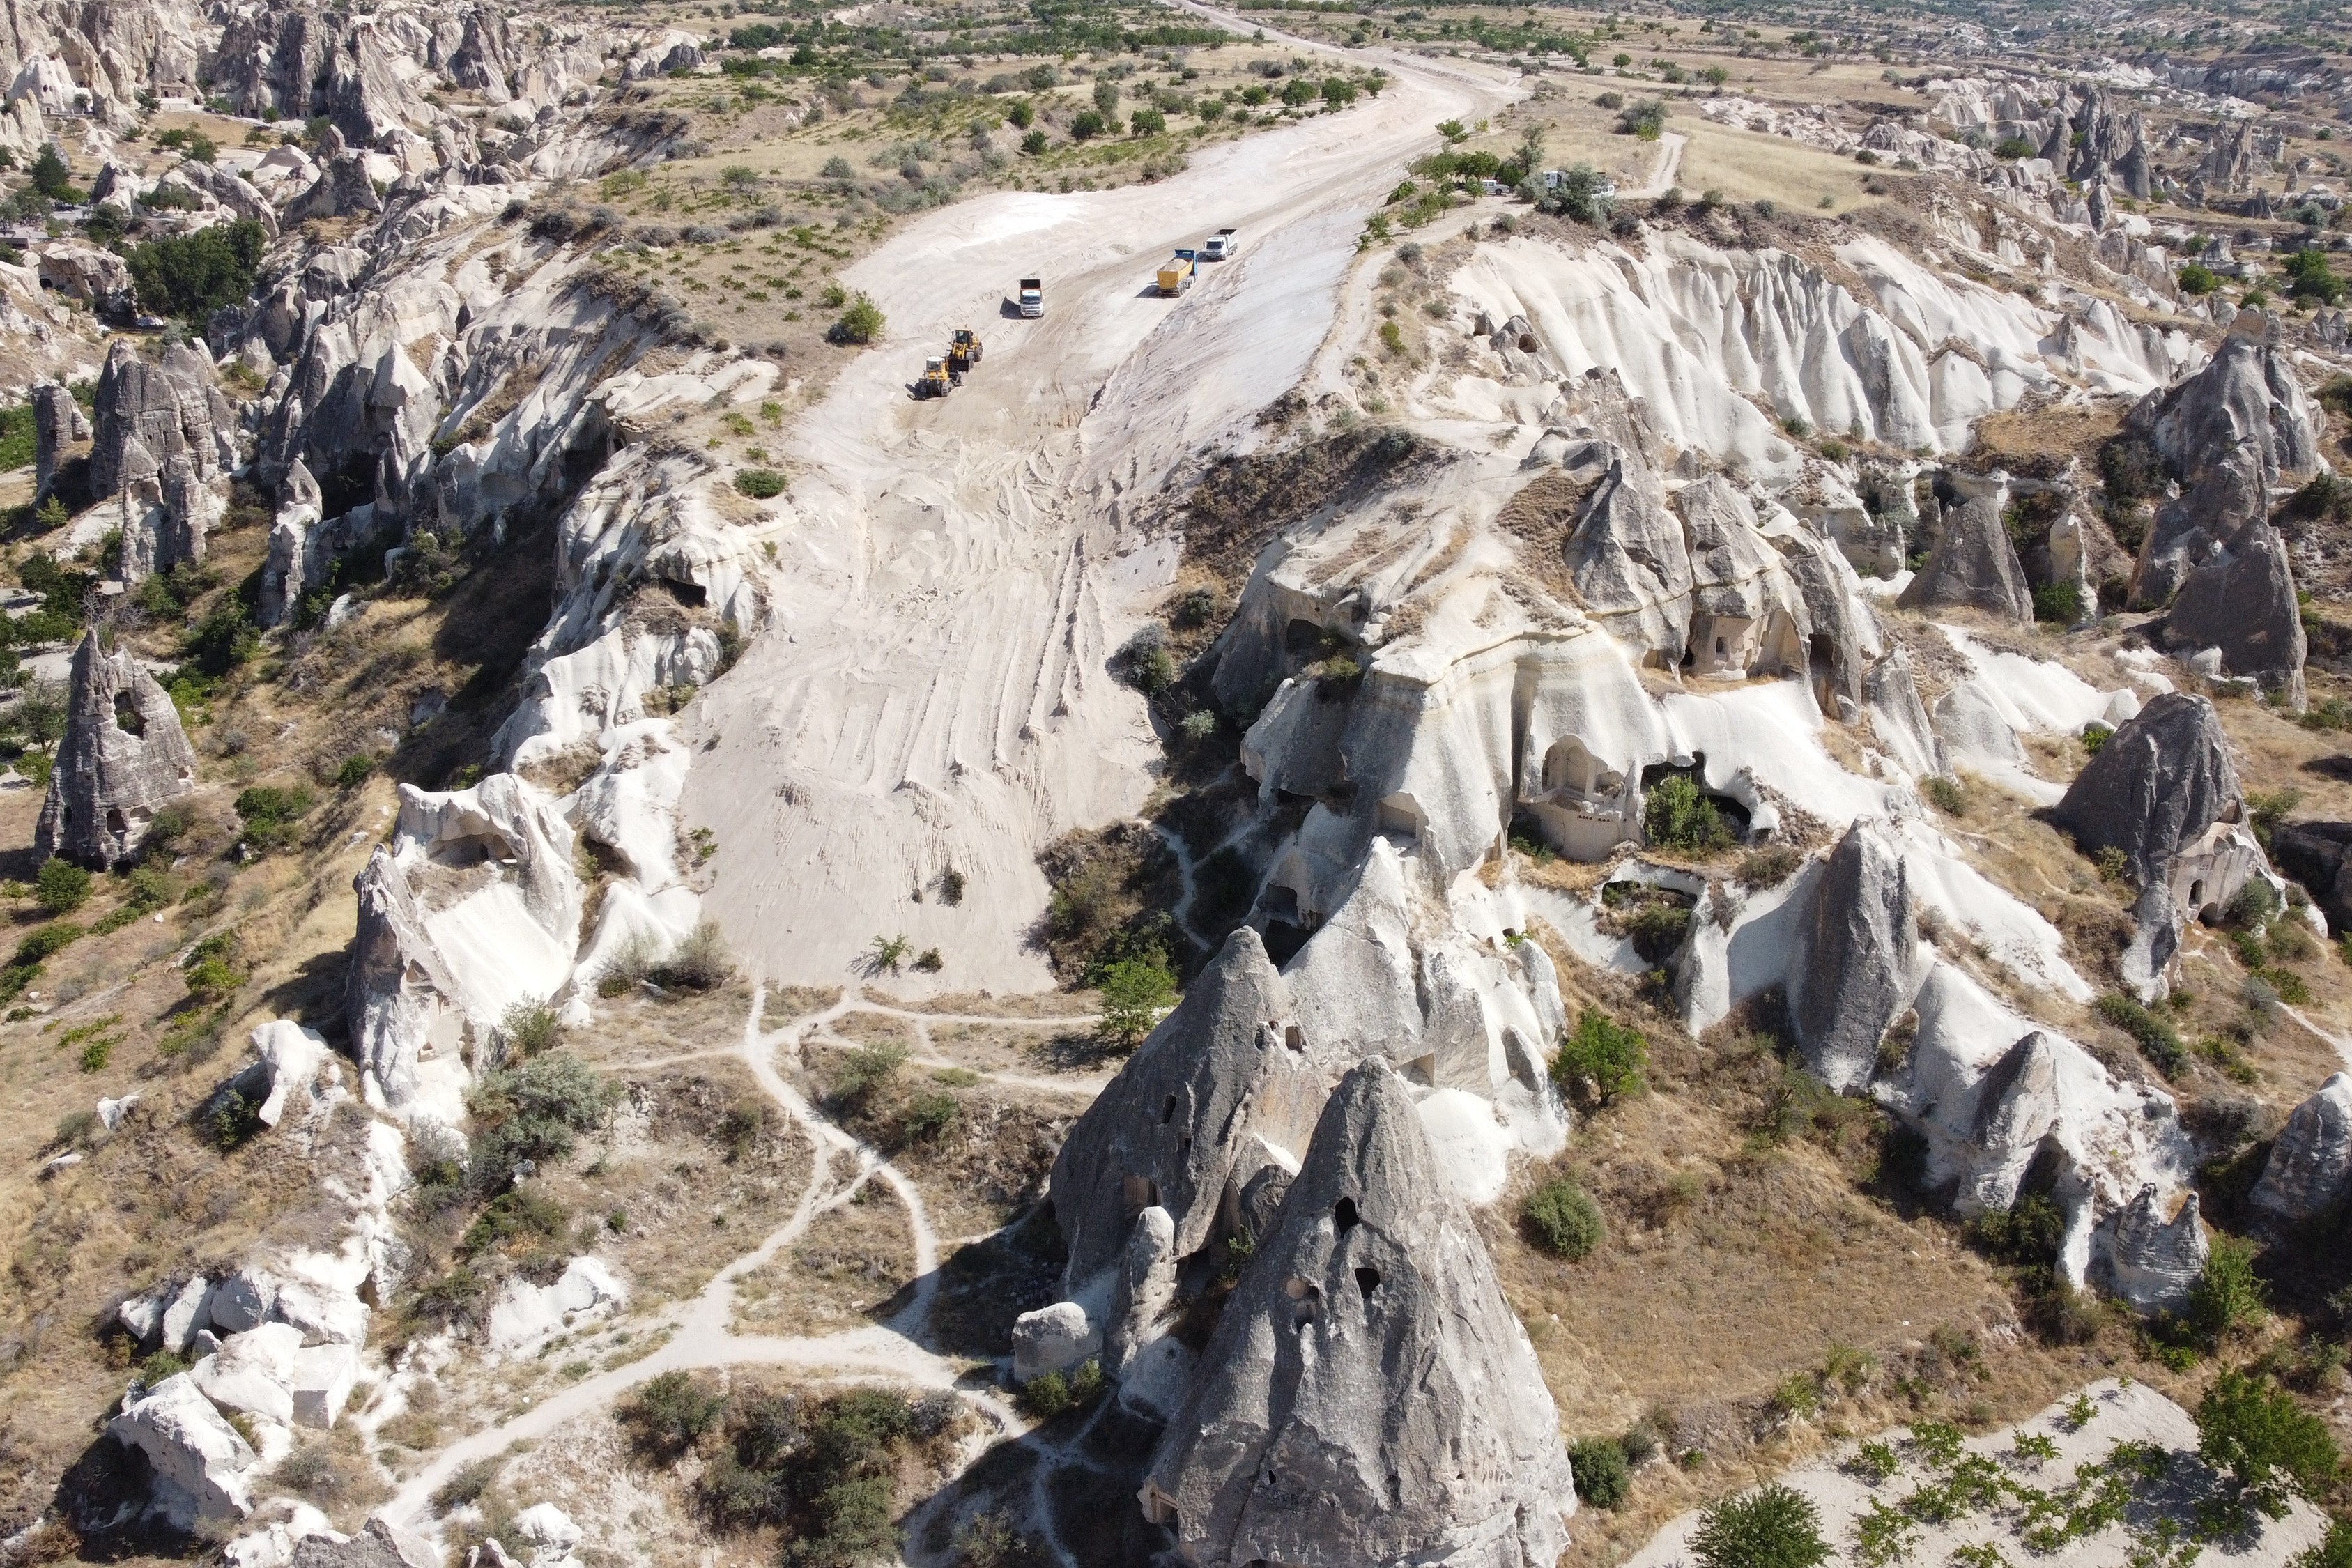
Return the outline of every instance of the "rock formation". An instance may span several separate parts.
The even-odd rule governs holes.
[[[2264,691],[2278,694],[2295,710],[2306,704],[2304,671],[2306,646],[2294,578],[2285,544],[2270,522],[2256,519],[2235,538],[2190,571],[2166,616],[2164,633],[2167,643],[2185,654],[2209,648],[2218,649],[2223,673],[2255,681]]]
[[[2053,815],[2087,855],[2111,847],[2120,850],[2136,879],[2168,879],[2175,859],[2193,846],[2216,824],[2235,824],[2243,815],[2243,801],[2225,735],[2210,700],[2180,693],[2164,693],[2115,731],[2073,782]],[[2194,909],[2212,900],[2202,897],[2182,900]]]
[[[108,354],[95,390],[89,487],[92,499],[103,499],[121,489],[127,471],[161,472],[176,456],[187,458],[198,480],[210,480],[236,465],[236,416],[214,382],[210,363],[200,349],[181,344],[165,350],[158,362],[146,359],[129,339],[117,339]],[[131,452],[133,446],[144,449],[144,461]]]
[[[2249,1197],[2250,1207],[2272,1223],[2291,1223],[2306,1219],[2344,1197],[2352,1173],[2352,1074],[2339,1072],[2330,1077],[2313,1096],[2295,1108],[2275,1142],[2263,1174]]]
[[[1812,1074],[1840,1092],[1860,1089],[1874,1076],[1880,1042],[1894,1021],[1908,1005],[1921,977],[1916,911],[1903,859],[1876,826],[1866,820],[1856,820],[1832,851],[1816,885],[1811,914],[1803,927],[1801,956],[1790,989],[1790,1019],[1800,1051]]]
[[[184,1529],[242,1518],[251,1510],[251,1473],[259,1462],[253,1447],[198,1388],[191,1373],[167,1377],[131,1403],[107,1426],[108,1436],[143,1453],[152,1472],[152,1498],[157,1509]]]
[[[1979,494],[1946,511],[1927,561],[1896,601],[1903,608],[1968,607],[2013,621],[2032,620],[2033,609],[2031,589],[2002,517],[2000,491]]]
[[[572,976],[583,894],[572,862],[573,831],[541,790],[510,774],[497,774],[467,790],[435,794],[403,785],[394,840],[377,848],[354,881],[361,906],[347,991],[354,1057],[389,1106],[405,1111],[423,1096],[440,1119],[454,1122],[461,1113],[457,1100],[468,1073],[465,1052],[482,1044],[517,1002],[547,1002]]]
[[[50,384],[35,387],[31,395],[36,442],[36,503],[47,499],[53,489],[66,447],[89,437],[91,429],[72,393],[65,386]]]
[[[140,664],[127,645],[107,647],[108,627],[87,632],[72,659],[68,712],[34,842],[37,857],[59,856],[92,867],[105,868],[134,855],[160,810],[195,788],[195,760],[171,698]]]
[[[1140,1212],[1156,1205],[1171,1216],[1176,1255],[1187,1258],[1210,1244],[1239,1191],[1265,1164],[1296,1160],[1323,1098],[1327,1082],[1304,1053],[1283,984],[1255,931],[1237,929],[1184,996],[1073,1126],[1052,1170],[1048,1192],[1068,1251],[1065,1292],[1076,1296],[1117,1268]]]
[[[1600,483],[1588,500],[1565,546],[1566,564],[1582,606],[1621,641],[1669,668],[1679,663],[1688,637],[1692,579],[1689,557],[1681,525],[1667,507],[1655,478],[1634,456],[1615,447],[1599,454],[1603,471]]]
[[[2067,178],[2085,187],[2105,182],[2135,198],[2146,201],[2152,194],[2151,171],[2142,117],[2137,107],[2117,108],[2104,90],[2095,86],[2087,89],[2082,108],[2073,116],[2066,156]]]
[[[2115,1293],[2139,1312],[2187,1312],[2190,1289],[2201,1274],[2210,1248],[2201,1224],[2199,1197],[2192,1191],[2183,1201],[2178,1214],[2168,1223],[2155,1184],[2144,1185],[2134,1202],[2116,1220],[2111,1246],[2110,1272]]]
[[[2275,323],[2256,310],[2242,310],[2215,354],[2200,372],[2143,399],[2127,417],[2126,431],[2149,442],[2183,493],[2161,506],[2143,544],[2130,591],[2135,605],[2164,605],[2198,563],[2266,513],[2271,489],[2308,477],[2319,465],[2315,413],[2286,354],[2275,343]]]
[[[2352,823],[2305,820],[2280,824],[2273,832],[2272,849],[2279,868],[2307,889],[2328,921],[2331,932],[2339,936],[2352,931]]]
[[[1352,1068],[1324,1107],[1274,1232],[1259,1241],[1202,1359],[1215,1373],[1198,1377],[1155,1451],[1141,1493],[1147,1516],[1172,1530],[1186,1561],[1209,1568],[1274,1563],[1316,1568],[1448,1561],[1520,1568],[1550,1564],[1563,1549],[1577,1500],[1554,1409],[1524,1331],[1502,1297],[1478,1233],[1438,1164],[1405,1084],[1377,1058]]]

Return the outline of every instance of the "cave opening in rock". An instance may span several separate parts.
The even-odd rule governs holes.
[[[1334,1206],[1334,1219],[1339,1232],[1343,1235],[1353,1228],[1360,1221],[1356,1204],[1350,1196],[1341,1196]]]

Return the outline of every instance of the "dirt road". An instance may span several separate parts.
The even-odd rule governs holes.
[[[722,847],[709,907],[750,961],[781,983],[837,983],[880,933],[941,951],[939,988],[1043,988],[1050,977],[1025,936],[1047,900],[1034,853],[1064,830],[1129,816],[1148,794],[1160,754],[1139,700],[1104,668],[1176,567],[1174,542],[1142,538],[1134,511],[1192,452],[1248,443],[1251,415],[1298,380],[1322,341],[1363,219],[1444,119],[1488,115],[1516,89],[1460,62],[1376,55],[1395,79],[1375,100],[1206,151],[1179,177],[1091,195],[1001,194],[939,211],[858,264],[843,281],[875,297],[890,325],[800,423],[789,452],[799,526],[779,552],[772,625],[700,702],[687,810]],[[1151,277],[1167,250],[1228,224],[1243,232],[1240,259],[1212,266],[1184,298],[1157,299]],[[986,358],[963,388],[941,402],[914,402],[909,385],[923,359],[962,324],[984,333]],[[1021,275],[1045,278],[1045,318],[1012,318],[1008,297]],[[960,905],[941,901],[939,879],[951,868],[966,879]]]

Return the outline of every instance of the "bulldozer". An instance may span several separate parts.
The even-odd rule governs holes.
[[[978,335],[971,329],[958,329],[953,331],[947,353],[948,366],[951,374],[958,375],[969,373],[982,359],[983,346]]]
[[[947,360],[938,355],[927,359],[924,370],[916,385],[916,395],[919,398],[946,396],[956,384],[948,368]]]

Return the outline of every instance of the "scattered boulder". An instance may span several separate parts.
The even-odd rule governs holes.
[[[362,1532],[347,1539],[329,1531],[309,1534],[295,1542],[290,1561],[291,1568],[442,1568],[442,1552],[428,1541],[393,1525],[380,1516],[370,1519]]]
[[[325,159],[323,171],[312,185],[286,207],[283,221],[289,226],[315,219],[330,219],[359,214],[382,214],[384,206],[370,175],[365,152],[345,151]]]
[[[1146,1517],[1173,1531],[1185,1561],[1209,1568],[1276,1562],[1303,1568],[1407,1562],[1474,1562],[1495,1568],[1537,1568],[1559,1558],[1577,1499],[1555,1409],[1524,1331],[1503,1297],[1475,1226],[1439,1165],[1406,1085],[1377,1057],[1352,1068],[1326,1102],[1275,1231],[1259,1241],[1201,1361],[1213,1373],[1197,1377],[1153,1455],[1141,1492]]]
[[[2352,1074],[2339,1072],[2330,1077],[2313,1096],[2295,1108],[2275,1142],[2263,1174],[2249,1197],[2250,1207],[2274,1224],[2305,1220],[2344,1197],[2352,1173]]]
[[[107,1426],[108,1434],[121,1443],[140,1449],[151,1467],[153,1500],[160,1510],[183,1528],[243,1518],[252,1510],[250,1474],[258,1461],[254,1449],[196,1385],[188,1373],[165,1379],[133,1401]]]
[[[2179,649],[2218,648],[2225,674],[2255,681],[2265,692],[2280,693],[2295,710],[2305,707],[2305,668],[2306,643],[2294,573],[2284,542],[2268,521],[2256,520],[2230,542],[2190,571],[2165,620],[2166,643]]]
[[[257,1113],[264,1126],[275,1127],[279,1123],[290,1096],[312,1084],[328,1057],[328,1047],[321,1035],[291,1020],[278,1019],[260,1026],[252,1032],[251,1039],[268,1078],[268,1090]]]
[[[143,668],[127,645],[103,646],[109,630],[97,627],[86,634],[72,658],[68,713],[34,841],[37,857],[58,856],[95,868],[107,868],[137,853],[160,809],[191,794],[195,786],[195,761],[169,694]]]
[[[1068,1372],[1102,1350],[1102,1331],[1078,1302],[1065,1300],[1019,1315],[1012,1331],[1014,1380],[1024,1384],[1045,1373]]]
[[[626,1303],[629,1292],[600,1259],[575,1256],[552,1283],[537,1287],[520,1276],[510,1277],[491,1310],[486,1334],[492,1348],[508,1352],[539,1342],[585,1317],[603,1315]]]
[[[1902,608],[1969,607],[2011,621],[2031,621],[2033,611],[2031,587],[2002,516],[2000,490],[1978,495],[1946,511],[1927,563],[1896,599]]]
[[[1915,902],[1903,857],[1870,819],[1857,819],[1832,852],[1815,886],[1811,911],[1802,931],[1801,962],[1793,972],[1789,1001],[1792,1028],[1808,1069],[1832,1089],[1843,1093],[1864,1087],[1876,1071],[1879,1046],[1887,1029],[1909,1005],[1922,977]]]
[[[2116,1220],[2111,1248],[2110,1268],[2115,1293],[2139,1312],[2186,1312],[2190,1289],[2202,1273],[2210,1247],[2200,1220],[2200,1201],[2195,1192],[2189,1193],[2175,1217],[2167,1222],[2157,1186],[2147,1184]]]
[[[1156,1205],[1171,1215],[1178,1257],[1191,1257],[1215,1239],[1229,1192],[1237,1194],[1265,1161],[1260,1142],[1292,1151],[1301,1146],[1324,1093],[1324,1080],[1304,1055],[1302,1040],[1284,1024],[1290,1011],[1285,987],[1255,930],[1238,928],[1182,998],[1074,1125],[1053,1167],[1049,1191],[1068,1251],[1065,1293],[1076,1297],[1118,1266],[1138,1215]]]

